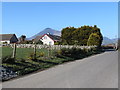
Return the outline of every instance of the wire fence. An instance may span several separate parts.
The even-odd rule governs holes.
[[[1,46],[2,50],[2,57],[5,57],[9,55],[10,56],[17,59],[29,59],[32,55],[36,55],[32,57],[34,58],[37,57],[41,56],[39,57],[49,57],[54,56],[55,51],[58,50],[62,49],[63,48],[70,48],[68,49],[73,48],[77,48],[86,49],[90,49],[94,47],[97,47],[95,46],[85,46],[71,45],[44,45],[30,44],[6,44],[5,46],[5,44]]]

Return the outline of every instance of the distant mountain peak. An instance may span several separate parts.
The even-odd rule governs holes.
[[[51,28],[44,28],[47,29],[53,29]]]
[[[51,28],[46,28],[42,31],[41,31],[33,36],[27,39],[31,40],[35,38],[36,36],[40,36],[45,34],[48,33],[52,34],[53,35],[61,36],[61,31],[58,31]]]

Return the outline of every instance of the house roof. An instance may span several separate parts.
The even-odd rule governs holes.
[[[60,40],[60,36],[48,34],[44,34],[43,36],[36,36],[36,38],[32,41],[36,42],[40,40],[40,39],[46,35],[52,39],[54,41],[59,41]]]
[[[39,41],[42,36],[36,36],[36,38],[32,41],[36,42]]]
[[[16,34],[0,34],[0,41],[9,40]]]
[[[59,41],[60,40],[60,36],[48,34],[46,34],[47,36],[51,38],[51,39],[55,41]]]

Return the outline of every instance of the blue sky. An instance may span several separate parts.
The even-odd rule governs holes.
[[[91,26],[96,25],[100,28],[103,35],[104,36],[111,38],[115,38],[116,35],[118,35],[118,3],[116,2],[15,2],[5,2],[3,3],[2,4],[2,33],[15,33],[18,37],[22,35],[27,35],[25,36],[30,37],[46,28],[53,28],[53,29],[61,31],[62,29],[68,26],[80,27],[81,26],[86,25],[90,25]]]

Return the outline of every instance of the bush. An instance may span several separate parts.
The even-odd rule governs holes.
[[[55,56],[60,57],[69,57],[75,59],[80,59],[91,55],[99,53],[101,51],[97,48],[86,49],[74,48],[69,49],[67,48],[62,48],[62,49],[55,52]]]
[[[21,62],[25,62],[25,59],[21,58],[20,60]]]
[[[29,60],[34,60],[35,57],[33,56],[35,56],[34,53],[30,53],[28,57]]]
[[[34,53],[30,53],[28,57],[26,57],[30,60],[36,60],[40,57],[44,57],[45,53],[44,55],[44,52],[39,52],[41,53],[36,53],[36,58]]]
[[[79,48],[75,48],[67,49],[69,48],[64,48],[60,50],[56,52],[55,51],[55,56],[60,57],[64,56],[72,58],[77,59],[85,57],[85,53],[87,52]]]
[[[96,46],[100,47],[102,42],[102,37],[100,37],[100,35],[96,33],[92,33],[89,37],[87,43],[88,46],[96,45]]]
[[[20,44],[33,44],[33,43],[30,39],[29,41],[27,40],[23,41],[21,41]]]
[[[11,63],[9,64],[15,63],[15,59],[11,57],[11,55],[7,56],[6,56],[2,58],[2,63]]]
[[[59,45],[59,42],[55,42],[54,45]]]
[[[36,41],[36,44],[41,44],[42,46],[43,43],[40,39],[37,43]]]
[[[44,52],[40,52],[39,55],[39,57],[43,57],[45,55]]]
[[[61,41],[57,41],[57,43],[56,41],[54,45],[61,45],[62,44]]]
[[[56,57],[60,57],[62,55],[62,51],[60,50],[58,50],[54,52],[54,54]]]
[[[28,74],[38,69],[34,68],[26,68],[22,70],[21,69],[18,73],[20,74],[18,75],[23,75]]]

